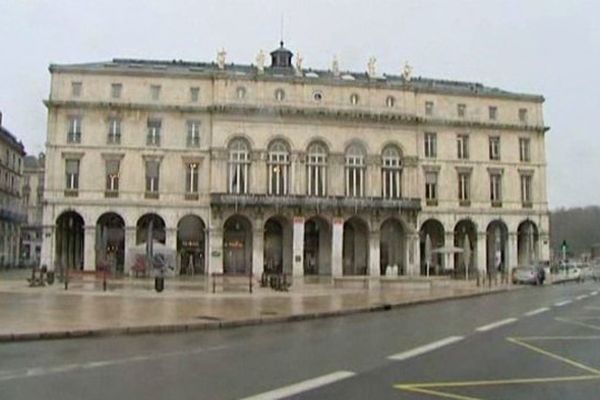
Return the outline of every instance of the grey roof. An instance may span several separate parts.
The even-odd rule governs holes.
[[[10,132],[5,128],[1,126],[0,127],[0,138],[4,141],[14,149],[18,151],[23,155],[25,154],[24,146],[23,145],[21,141],[17,140],[17,138]]]
[[[292,68],[280,68],[264,67],[264,74],[259,74],[258,69],[254,65],[226,63],[224,70],[219,69],[217,64],[213,62],[197,62],[178,60],[155,60],[120,58],[116,58],[111,61],[90,63],[60,65],[54,64],[50,65],[50,71],[95,72],[113,74],[134,74],[187,75],[198,76],[218,74],[239,78],[254,79],[260,77],[264,79],[283,79],[304,80],[316,83],[350,85],[373,85],[391,88],[403,88],[411,90],[434,93],[438,92],[451,94],[490,97],[500,97],[541,102],[545,100],[541,95],[512,92],[474,82],[434,79],[422,77],[414,77],[407,81],[402,75],[383,74],[377,77],[371,77],[365,72],[340,71],[338,77],[331,70],[303,69],[303,76],[297,76]]]
[[[43,165],[39,162],[37,157],[30,155],[26,155],[23,160],[24,166],[25,168],[29,168],[31,169],[43,167]]]

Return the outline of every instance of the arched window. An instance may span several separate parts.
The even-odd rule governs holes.
[[[359,95],[355,93],[352,93],[350,97],[350,104],[355,105],[357,105],[359,102]]]
[[[364,182],[365,170],[365,152],[363,148],[356,144],[349,146],[346,152],[345,159],[345,190],[346,196],[353,197],[363,197],[365,192]]]
[[[277,101],[282,102],[285,98],[285,93],[283,89],[277,89],[274,94]]]
[[[394,146],[387,146],[382,153],[382,167],[381,171],[382,177],[382,194],[384,198],[391,199],[399,199],[401,196],[401,179],[402,167],[400,151]]]
[[[386,99],[386,106],[389,108],[393,108],[395,105],[396,100],[395,99],[393,96],[388,96]]]
[[[237,139],[233,140],[229,145],[229,168],[228,189],[229,193],[244,194],[248,192],[248,180],[250,160],[249,149],[248,143],[243,139]]]
[[[309,145],[307,152],[307,194],[310,196],[326,196],[327,169],[327,149],[322,143],[317,142]]]
[[[287,146],[282,140],[277,140],[270,145],[268,151],[268,193],[271,195],[288,195],[289,175],[289,151]]]
[[[240,86],[236,88],[236,95],[237,99],[241,100],[245,99],[246,95],[246,88],[242,86]]]

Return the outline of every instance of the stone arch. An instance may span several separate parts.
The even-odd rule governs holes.
[[[389,266],[397,267],[399,276],[400,275],[406,274],[406,232],[403,222],[395,218],[392,217],[384,220],[380,227],[380,274],[385,276],[386,268]]]
[[[138,219],[136,227],[136,245],[148,242],[148,238],[151,237],[153,242],[157,242],[162,244],[166,244],[166,228],[164,219],[156,213],[148,213],[143,215]]]
[[[125,264],[125,222],[121,215],[115,212],[105,212],[97,219],[96,226],[96,266],[109,269],[117,273],[123,273]]]
[[[206,226],[202,218],[194,214],[187,214],[178,221],[177,228],[177,270],[182,274],[192,275],[199,274],[204,275],[206,272],[206,257],[205,253],[206,235]]]
[[[60,214],[56,220],[56,231],[55,258],[59,271],[64,271],[65,268],[73,270],[82,270],[84,265],[84,248],[85,236],[84,231],[85,227],[83,217],[77,211],[71,210],[67,210]]]
[[[344,222],[343,231],[343,259],[342,270],[344,275],[367,275],[369,259],[369,224],[364,220],[357,216],[353,216]]]
[[[319,215],[315,215],[305,220],[304,229],[304,275],[331,275],[332,224],[329,220]]]
[[[420,242],[421,268],[420,268],[422,276],[428,274],[427,268],[429,268],[429,274],[438,275],[443,273],[447,266],[447,260],[445,254],[438,252],[434,252],[434,250],[445,247],[445,232],[444,225],[438,220],[434,218],[430,218],[422,223],[419,233]],[[430,259],[427,260],[426,244],[428,236],[431,243],[431,252]]]
[[[539,258],[538,243],[539,245],[539,232],[536,224],[531,220],[528,219],[521,222],[517,229],[517,260],[519,266],[534,264]]]
[[[292,274],[292,241],[293,229],[291,221],[287,218],[281,215],[274,215],[266,220],[264,226],[264,271],[268,273],[281,273]]]
[[[490,222],[487,227],[486,232],[486,267],[488,273],[497,272],[504,272],[508,271],[509,265],[508,232],[508,228],[504,221],[498,219]]]
[[[460,253],[456,253],[454,257],[454,263],[455,271],[459,274],[465,274],[468,272],[469,275],[474,274],[477,261],[477,226],[473,220],[467,218],[458,221],[455,226],[454,231],[454,246],[466,250],[468,249],[470,254]],[[467,246],[466,238],[468,238],[468,242],[469,246]]]
[[[225,221],[223,227],[223,270],[225,274],[233,275],[234,274],[248,274],[252,272],[252,225],[250,221],[246,216],[239,214],[234,214]]]

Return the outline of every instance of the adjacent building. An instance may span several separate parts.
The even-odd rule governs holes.
[[[20,250],[19,251],[21,225],[25,220],[25,216],[22,210],[21,185],[22,175],[22,161],[25,154],[24,148],[22,143],[2,125],[2,114],[0,111],[0,268],[9,268],[19,266]]]
[[[21,228],[21,260],[23,264],[28,266],[39,265],[41,260],[42,237],[43,231],[42,229],[43,223],[42,217],[43,209],[44,176],[45,154],[41,152],[38,157],[28,155],[24,157],[23,166],[23,188],[22,193],[24,209],[26,216],[26,221]]]
[[[304,275],[382,275],[390,265],[407,275],[438,273],[447,270],[494,271],[549,258],[545,138],[542,96],[511,92],[475,83],[413,77],[407,65],[401,75],[378,74],[375,59],[370,59],[365,72],[342,71],[336,59],[328,70],[305,68],[283,44],[272,53],[269,67],[261,50],[253,65],[227,64],[225,51],[219,51],[216,62],[163,61],[126,59],[84,64],[50,65],[51,89],[47,101],[48,123],[42,264],[94,271],[100,263],[113,262],[116,269],[127,273],[137,266],[136,255],[152,240],[156,248],[176,253],[177,273],[260,274],[265,271]]]

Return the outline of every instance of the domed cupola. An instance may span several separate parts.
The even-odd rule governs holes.
[[[283,41],[280,42],[280,47],[270,53],[272,59],[271,68],[292,68],[292,61],[293,53],[289,50],[284,47]]]

